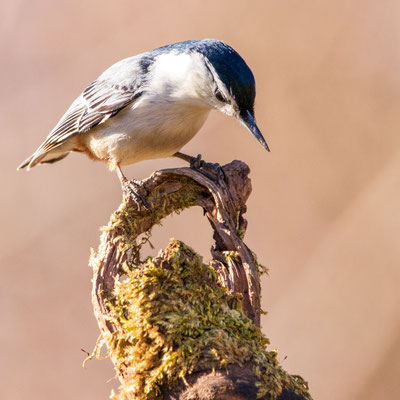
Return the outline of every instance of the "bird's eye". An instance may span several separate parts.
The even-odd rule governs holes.
[[[215,97],[220,101],[223,102],[227,102],[227,101],[219,90],[220,89],[216,89],[215,93]]]

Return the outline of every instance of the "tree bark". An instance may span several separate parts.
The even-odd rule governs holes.
[[[240,161],[234,161],[222,167],[206,164],[199,170],[189,168],[167,169],[158,171],[143,181],[146,201],[150,206],[150,210],[139,207],[128,197],[112,217],[110,223],[101,236],[101,242],[97,255],[92,255],[91,262],[94,271],[92,298],[95,315],[101,331],[100,344],[106,343],[109,349],[109,355],[115,366],[120,380],[123,386],[132,375],[132,367],[129,362],[121,363],[112,340],[120,326],[114,307],[116,301],[113,294],[117,282],[125,276],[127,263],[133,264],[140,269],[142,264],[139,252],[141,244],[147,240],[147,235],[153,226],[170,214],[191,206],[201,206],[211,225],[215,242],[211,250],[212,259],[209,265],[215,269],[217,285],[227,288],[232,295],[241,297],[243,311],[256,327],[260,328],[260,273],[262,268],[258,263],[255,255],[242,240],[248,224],[243,215],[247,209],[246,202],[252,190],[248,166]],[[258,396],[267,399],[301,399],[310,398],[305,383],[299,378],[300,391],[297,387],[297,376],[286,381],[295,383],[283,385],[275,391],[261,393],[253,362],[246,362],[241,365],[231,364],[219,369],[212,365],[195,368],[180,379],[170,383],[166,381],[160,386],[157,398],[176,399],[254,399]],[[168,248],[152,260],[160,268],[168,268]],[[128,389],[125,393],[126,398],[148,398],[135,394],[130,395]],[[189,253],[183,257],[192,257]]]

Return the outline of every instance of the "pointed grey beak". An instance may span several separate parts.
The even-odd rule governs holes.
[[[239,119],[252,134],[261,144],[267,151],[270,151],[269,147],[259,129],[256,124],[256,123],[253,117],[249,111],[244,112],[246,113],[240,114]]]

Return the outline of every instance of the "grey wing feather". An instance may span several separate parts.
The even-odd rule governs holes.
[[[71,106],[59,122],[36,152],[47,152],[60,145],[67,139],[76,134],[85,132],[113,116],[140,96],[141,92],[122,89],[114,85],[112,86],[103,81],[94,81]]]
[[[100,77],[87,87],[79,97],[75,100],[67,111],[36,152],[21,165],[20,168],[27,166],[32,167],[41,161],[47,153],[60,146],[69,138],[79,133],[83,133],[104,122],[109,118],[115,115],[125,107],[137,99],[143,92],[144,79],[140,72],[140,67],[137,57],[133,57],[121,61],[111,67],[103,73]]]

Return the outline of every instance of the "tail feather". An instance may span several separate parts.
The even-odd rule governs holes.
[[[17,167],[17,171],[20,170],[21,170],[27,167],[30,163],[33,158],[33,155],[28,158],[22,163]]]
[[[65,158],[69,153],[70,152],[66,152],[56,157],[49,159],[45,159],[40,162],[42,164],[51,164],[55,162],[59,161]]]
[[[53,163],[63,159],[64,158],[69,154],[69,150],[68,152],[61,153],[50,155],[52,154],[42,154],[38,156],[35,154],[32,155],[28,158],[22,163],[18,166],[17,170],[20,170],[26,168],[28,170],[32,168],[38,164],[44,164]]]

